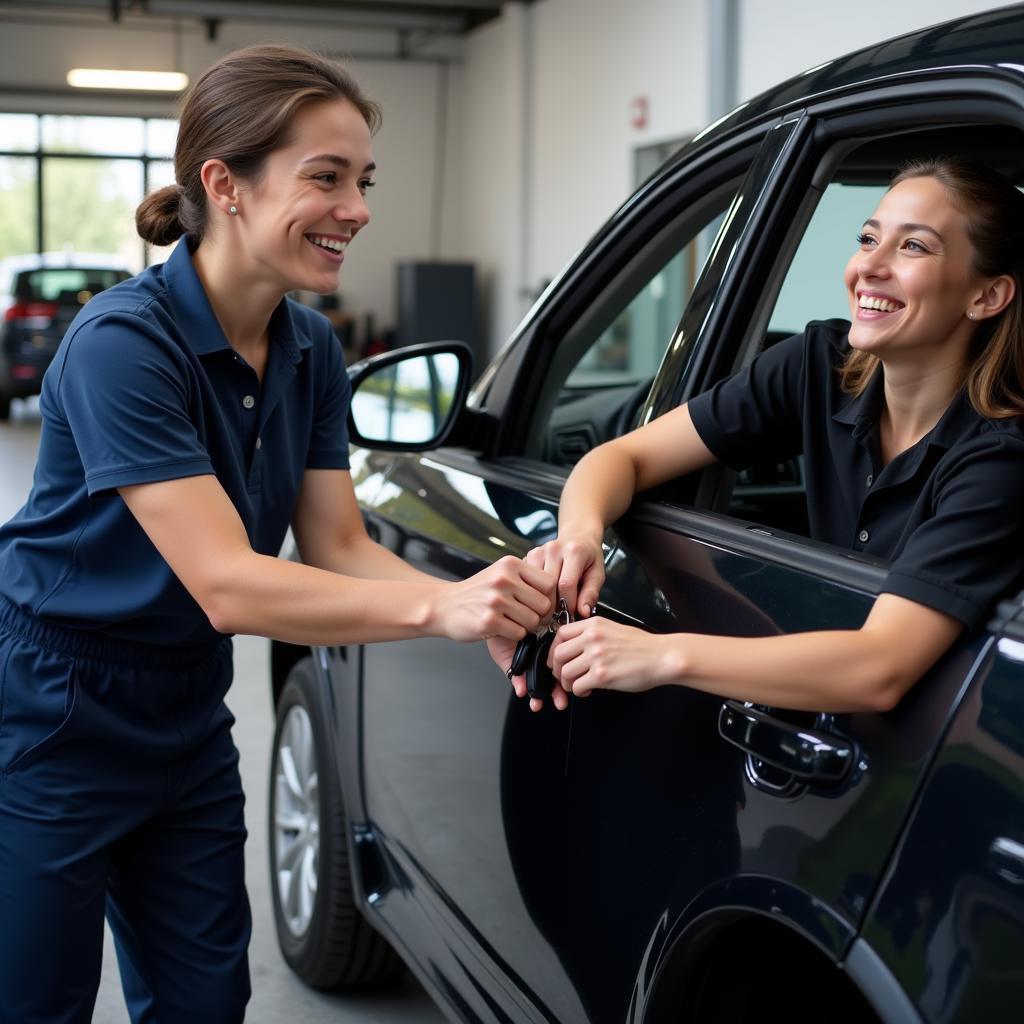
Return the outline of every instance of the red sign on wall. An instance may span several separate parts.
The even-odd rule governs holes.
[[[639,96],[633,98],[630,103],[630,121],[633,128],[638,129],[643,129],[648,126],[649,112],[649,96]]]

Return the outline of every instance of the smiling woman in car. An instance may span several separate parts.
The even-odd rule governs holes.
[[[176,183],[145,198],[136,215],[140,235],[155,245],[181,240],[168,260],[90,300],[71,325],[43,382],[40,454],[28,503],[0,532],[0,1017],[12,1021],[90,1020],[100,975],[104,912],[114,933],[131,1020],[240,1022],[250,992],[247,959],[250,919],[243,872],[243,797],[225,695],[232,678],[230,633],[247,632],[305,644],[340,644],[433,635],[456,639],[519,638],[550,610],[551,578],[516,559],[506,559],[468,579],[450,583],[419,573],[366,536],[348,471],[347,417],[350,389],[339,344],[326,318],[285,298],[294,289],[333,293],[350,244],[370,219],[365,197],[374,180],[371,136],[380,115],[344,70],[312,53],[265,45],[226,56],[200,78],[183,106],[175,157]],[[290,525],[305,565],[276,558]]]
[[[666,684],[684,685],[734,699],[793,709],[840,711],[891,709],[962,633],[982,620],[998,596],[1019,582],[1024,562],[1024,321],[1022,314],[1024,196],[997,173],[952,159],[916,163],[902,170],[862,230],[844,275],[852,321],[811,322],[803,333],[766,350],[741,372],[659,419],[590,452],[572,471],[562,495],[558,539],[530,552],[528,561],[553,573],[579,620],[559,629],[551,662],[564,690],[583,696],[597,689],[639,691]],[[601,543],[604,530],[624,513],[635,493],[717,461],[739,470],[765,457],[782,460],[803,453],[812,538],[889,561],[888,575],[861,628],[750,638],[689,634],[652,635],[593,614],[604,577]],[[555,688],[556,704],[564,707],[567,695]]]

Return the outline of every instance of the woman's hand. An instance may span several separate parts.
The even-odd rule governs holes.
[[[581,618],[589,617],[596,607],[600,590],[605,578],[602,546],[600,541],[588,538],[565,536],[533,549],[526,556],[527,563],[543,570],[553,576],[557,582],[557,597],[564,599],[571,614]]]
[[[511,556],[507,556],[466,580],[442,585],[433,609],[438,633],[460,642],[468,642],[501,638],[514,644],[529,632],[535,631],[550,618],[553,608],[552,595],[556,579],[552,575],[533,565]]]
[[[507,677],[517,642],[500,638],[493,638],[487,641],[488,650],[494,662]],[[552,693],[552,702],[557,710],[564,710],[568,707],[569,699],[568,693],[556,685]],[[509,677],[517,697],[522,698],[527,696],[527,684],[525,675]],[[536,712],[542,710],[544,703],[542,699],[536,698],[530,698],[530,710]]]
[[[578,696],[586,696],[595,689],[612,689],[627,692],[640,692],[674,680],[672,643],[680,638],[650,633],[600,617],[592,617],[560,627],[552,649],[552,662],[556,678],[560,680],[562,689]]]
[[[558,598],[563,598],[571,614],[591,615],[595,607],[604,576],[603,553],[600,541],[569,538],[555,540],[530,551],[525,558],[526,563],[548,574],[556,583],[551,592],[551,608],[555,607]],[[507,675],[515,647],[496,639],[488,644],[492,658]],[[568,706],[568,693],[556,685],[552,693],[552,701],[557,710],[565,710]],[[515,694],[520,698],[527,697],[527,685],[525,675],[510,677]],[[545,702],[538,698],[530,698],[530,707],[533,712],[541,711]],[[551,664],[550,651],[547,663]]]

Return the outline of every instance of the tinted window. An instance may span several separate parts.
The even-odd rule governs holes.
[[[130,276],[125,271],[101,268],[44,268],[19,275],[15,291],[19,298],[46,301],[56,301],[64,295],[77,297],[83,292],[88,292],[90,296],[99,292]],[[81,303],[87,300],[78,298]]]
[[[849,320],[850,308],[842,273],[858,247],[857,236],[865,220],[874,212],[896,170],[909,160],[953,153],[965,153],[1019,181],[1024,174],[1019,161],[1021,138],[1019,132],[993,124],[958,128],[943,128],[884,137],[868,142],[850,153],[822,194],[805,229],[778,292],[760,348],[766,348],[788,336],[801,332],[809,321],[836,318]],[[728,512],[742,519],[796,534],[808,535],[802,456],[788,461],[756,465],[738,474]]]
[[[542,460],[569,467],[593,447],[633,428],[636,415],[664,356],[736,186],[736,181],[724,184],[686,212],[676,224],[668,224],[643,252],[635,255],[561,341],[547,381],[547,393],[539,396],[534,424]]]

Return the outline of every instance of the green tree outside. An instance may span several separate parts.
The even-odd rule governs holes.
[[[36,162],[34,158],[12,157],[1,157],[0,162],[0,257],[37,252],[36,227]]]
[[[133,160],[108,160],[92,158],[44,158],[44,232],[43,249],[57,252],[68,246],[77,251],[119,255],[133,265],[140,261],[142,251],[134,229],[134,209],[141,197],[141,162]],[[36,233],[36,162],[34,158],[0,157],[0,257],[38,252]]]

